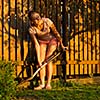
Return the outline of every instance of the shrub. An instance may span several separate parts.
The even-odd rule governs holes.
[[[13,100],[17,98],[15,98],[16,96],[15,97],[16,91],[16,87],[17,83],[14,81],[15,77],[14,72],[14,68],[15,64],[14,64],[10,61],[0,61],[0,100]]]

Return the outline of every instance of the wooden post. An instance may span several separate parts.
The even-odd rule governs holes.
[[[63,42],[64,46],[67,46],[67,38],[66,27],[67,29],[66,25],[67,21],[66,23],[67,19],[66,12],[66,0],[62,0],[61,4],[62,6],[62,34]],[[62,56],[62,69],[63,75],[63,79],[66,80],[66,52],[65,50]]]

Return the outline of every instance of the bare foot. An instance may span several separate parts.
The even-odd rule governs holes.
[[[34,90],[41,90],[46,86],[42,85],[40,85],[36,87],[35,86]]]

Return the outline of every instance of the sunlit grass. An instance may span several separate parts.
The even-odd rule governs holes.
[[[100,87],[99,85],[91,84],[85,84],[85,85],[77,83],[71,82],[62,83],[61,81],[54,81],[56,82],[52,82],[52,86],[53,88],[52,90],[48,90],[42,89],[44,90],[35,91],[32,89],[24,89],[19,92],[18,92],[17,96],[21,98],[24,98],[24,100],[100,100]]]

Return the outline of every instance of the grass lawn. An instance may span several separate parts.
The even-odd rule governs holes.
[[[100,85],[94,84],[83,84],[85,85],[81,84],[72,82],[67,82],[63,84],[62,82],[58,81],[54,82],[52,82],[53,89],[52,90],[48,90],[42,89],[44,90],[35,91],[32,89],[23,89],[18,92],[17,97],[18,95],[18,100],[100,100]]]

